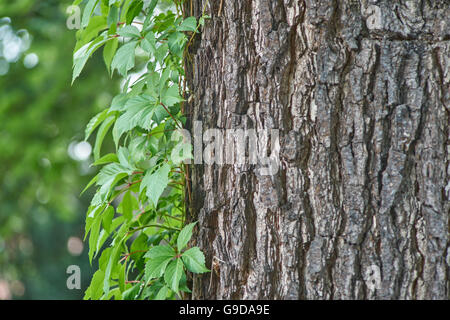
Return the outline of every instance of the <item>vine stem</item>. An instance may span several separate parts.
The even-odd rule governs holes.
[[[223,6],[223,0],[221,0],[220,3],[218,14],[218,17],[221,17],[221,14]]]
[[[181,129],[182,129],[182,127],[179,123],[170,112],[166,106],[162,103],[160,103],[166,111],[171,117],[175,122],[177,126]]]
[[[186,47],[186,49],[189,48],[190,45],[198,30],[200,26],[200,24],[198,24],[195,30],[188,43]],[[202,16],[203,18],[206,8],[206,6],[209,2],[209,0],[207,0],[204,5],[204,6],[202,10]]]
[[[188,164],[184,164],[184,170],[185,184],[187,188],[187,192],[190,205],[191,203],[192,205],[192,200],[190,184],[189,182],[190,180],[188,176],[189,174],[189,168]],[[196,28],[189,40],[187,46],[186,44],[185,50],[183,56],[185,60],[186,56],[186,55],[191,44],[196,34],[200,27],[200,24],[198,23]],[[207,4],[209,3],[209,0],[207,0],[204,5],[202,9],[202,17],[204,17]],[[183,81],[183,98],[185,98],[186,92],[186,81]],[[192,4],[192,0],[190,2],[190,6],[191,16],[192,14],[193,7]],[[182,111],[184,114],[184,101],[182,104]],[[186,63],[184,63],[184,68],[186,73]],[[184,215],[183,217],[182,223],[184,226]],[[184,13],[183,11],[183,15],[184,17]],[[185,211],[187,211],[186,208]]]

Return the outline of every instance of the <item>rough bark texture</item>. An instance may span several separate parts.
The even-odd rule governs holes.
[[[260,176],[253,165],[191,165],[192,200],[189,214],[191,220],[200,220],[194,242],[205,251],[208,267],[215,261],[216,273],[193,277],[193,299],[448,299],[450,290],[449,209],[450,188],[449,139],[450,80],[450,0],[347,0],[283,0],[209,0],[205,12],[211,16],[191,47],[187,63],[188,82],[193,99],[186,107],[189,128],[195,119],[203,121],[203,128],[280,129],[280,170],[274,176]],[[374,288],[367,281],[367,273],[374,265],[381,271],[381,286]],[[185,5],[188,13],[199,16],[207,0],[193,0]]]

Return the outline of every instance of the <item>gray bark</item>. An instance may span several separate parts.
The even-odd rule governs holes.
[[[203,121],[203,128],[280,129],[280,170],[273,176],[259,176],[255,165],[191,165],[191,195],[189,219],[200,221],[194,242],[205,252],[208,267],[214,264],[216,272],[193,277],[193,299],[448,299],[450,290],[449,209],[450,188],[449,139],[450,65],[450,1],[444,0],[348,0],[239,0],[209,1],[205,12],[211,16],[191,47],[186,63],[188,82],[193,99],[186,107],[188,129],[192,129],[194,119]],[[193,0],[186,5],[187,14],[200,15],[206,0]],[[380,269],[381,283],[374,289],[369,276],[373,267]]]

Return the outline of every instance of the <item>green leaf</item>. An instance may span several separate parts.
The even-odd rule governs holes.
[[[113,38],[115,39],[110,40],[105,46],[103,50],[103,56],[105,64],[109,73],[111,74],[111,64],[118,47],[118,43],[119,43],[117,38]]]
[[[102,123],[99,129],[97,134],[96,139],[94,146],[94,152],[93,150],[94,155],[94,159],[97,161],[100,157],[100,153],[102,144],[105,137],[110,128],[114,122],[115,120],[115,116],[110,116]]]
[[[179,234],[177,241],[177,247],[178,251],[182,251],[192,237],[193,229],[197,223],[198,222],[194,222],[187,225],[183,228]]]
[[[99,191],[99,195],[101,202],[107,202],[108,197],[116,183],[122,179],[132,174],[133,170],[131,170],[117,163],[111,163],[102,168],[99,174],[99,179],[98,177],[97,185],[102,185]]]
[[[83,13],[81,24],[81,25],[84,29],[89,23],[94,10],[99,0],[89,0],[88,3],[87,3]]]
[[[210,271],[210,270],[206,268],[205,263],[205,259],[204,255],[198,247],[194,247],[186,251],[182,254],[182,259],[185,265],[188,270],[194,273],[202,273]]]
[[[187,283],[187,278],[185,273],[183,272],[180,282],[179,290],[184,292],[191,293],[191,290],[188,288]]]
[[[122,93],[114,97],[111,103],[110,110],[111,111],[123,111],[123,110],[125,107],[126,103],[130,97],[126,94]]]
[[[117,31],[117,32],[120,36],[125,37],[139,38],[141,37],[140,32],[135,26],[127,25],[129,26],[125,26]]]
[[[122,213],[126,220],[131,221],[131,220],[133,217],[133,212],[132,197],[133,197],[130,191],[126,192],[122,200],[121,205],[120,203]]]
[[[169,246],[155,246],[146,253],[145,257],[150,259],[146,262],[145,271],[145,276],[146,282],[154,278],[158,278],[163,275],[168,264],[176,255],[175,251]]]
[[[122,241],[121,241],[115,245],[109,259],[107,267],[105,271],[105,275],[103,283],[103,290],[105,294],[109,292],[110,286],[110,278],[113,267],[117,262],[120,255],[120,250],[122,245]]]
[[[179,93],[179,88],[178,84],[175,84],[161,93],[161,100],[163,104],[167,107],[171,107],[180,102],[183,101]]]
[[[197,26],[197,21],[195,17],[189,17],[185,19],[177,29],[179,31],[190,31],[194,32],[196,30]]]
[[[115,211],[113,207],[112,206],[108,206],[108,207],[103,214],[102,224],[104,229],[105,229],[108,234],[111,232],[111,224],[114,217]]]
[[[147,9],[147,16],[150,17],[151,17],[158,2],[158,0],[152,0],[148,8]]]
[[[108,6],[109,4],[109,6],[116,5],[120,5],[123,0],[109,0]]]
[[[92,164],[91,166],[97,166],[107,164],[113,162],[118,162],[118,158],[116,154],[112,153],[109,153],[99,159]]]
[[[105,206],[104,205],[101,205],[97,206],[90,206],[88,210],[86,220],[85,227],[85,231],[84,240],[85,240],[91,228],[93,223],[97,217],[98,216],[102,213],[105,208]]]
[[[165,63],[164,62],[164,60],[167,55],[169,51],[169,48],[167,43],[163,43],[156,49],[155,56],[156,60],[161,64]]]
[[[141,48],[145,51],[154,55],[156,51],[156,39],[154,33],[150,31],[141,42]]]
[[[123,293],[123,299],[126,300],[135,300],[139,292],[140,287],[138,286],[140,285],[134,285]]]
[[[182,58],[184,50],[184,46],[187,42],[187,38],[185,34],[181,32],[173,32],[168,38],[168,46],[171,52],[177,56],[181,58]]]
[[[76,35],[77,39],[77,43],[75,47],[75,51],[96,37],[100,31],[101,31],[107,27],[106,21],[105,17],[99,16],[94,16],[90,21],[89,25],[84,29],[80,29],[77,33]]]
[[[153,173],[149,170],[146,174],[141,183],[140,191],[141,193],[145,187],[146,189],[146,194],[148,198],[152,201],[155,207],[157,207],[158,201],[164,190],[167,186],[169,182],[169,178],[170,166],[166,163],[165,163]]]
[[[100,37],[88,43],[83,46],[74,53],[73,64],[73,68],[72,85],[75,80],[80,74],[90,56],[101,46],[109,40],[104,38]]]
[[[136,46],[138,42],[136,41],[132,41],[122,46],[118,49],[116,54],[113,59],[111,65],[112,73],[116,69],[118,70],[119,74],[126,78],[128,71],[132,69],[135,65],[135,52]]]
[[[163,71],[159,80],[160,95],[162,95],[163,90],[166,89],[167,91],[166,84],[170,76],[171,72],[170,68],[165,68]]]
[[[105,229],[101,229],[96,245],[96,248],[94,257],[96,257],[100,251],[105,242],[109,236],[109,231],[108,233]]]
[[[130,163],[131,157],[130,153],[127,147],[120,147],[117,153],[118,159],[119,159],[119,163],[123,166],[130,169],[135,169],[133,165]]]
[[[110,8],[107,19],[107,25],[109,26],[113,25],[117,25],[117,24],[119,20],[119,9],[117,6],[113,5],[110,4]]]
[[[144,4],[143,1],[139,0],[132,3],[127,12],[126,17],[126,22],[127,24],[131,24],[135,17],[139,15],[142,9]]]
[[[116,122],[113,131],[113,135],[114,141],[117,146],[121,136],[126,132],[131,130],[138,126],[144,129],[150,129],[152,124],[151,120],[153,115],[155,105],[154,100],[150,96],[146,95],[140,95],[130,99],[126,102],[125,109],[125,113],[120,116]]]
[[[113,248],[109,247],[104,250],[103,251],[99,259],[98,260],[99,269],[103,271],[103,272],[105,271],[111,255],[112,249]]]
[[[84,194],[85,191],[90,188],[93,184],[97,182],[98,176],[97,174],[92,180],[91,178],[91,180],[83,190],[80,195]]]
[[[141,232],[133,242],[131,246],[130,251],[132,254],[130,255],[131,259],[135,261],[136,265],[137,268],[141,270],[145,269],[145,266],[144,259],[141,259],[144,255],[147,250],[148,252],[148,237],[145,233]]]
[[[95,129],[106,119],[108,114],[108,110],[104,110],[96,115],[91,119],[86,127],[85,132],[85,141],[86,141]]]
[[[167,257],[171,258],[175,257],[175,252],[170,246],[164,245],[166,246],[156,246],[150,249],[145,255],[146,258],[155,259],[153,258],[162,257]]]
[[[210,18],[210,16],[206,15],[204,15],[200,17],[199,20],[199,24],[200,26],[204,26],[205,22],[205,20]]]
[[[180,282],[183,272],[183,264],[182,259],[178,258],[170,262],[165,271],[164,278],[164,279],[167,284],[174,292],[178,293],[179,286]]]
[[[163,286],[159,291],[157,295],[155,296],[155,300],[164,300],[166,299],[169,288],[167,286]]]
[[[186,270],[197,273],[207,272],[204,254],[196,247],[183,252],[190,240],[195,223],[185,226],[179,233],[162,228],[147,228],[129,242],[134,231],[153,223],[164,223],[160,218],[163,212],[173,216],[182,216],[183,192],[169,186],[169,178],[180,179],[181,175],[174,173],[172,178],[170,171],[182,160],[179,156],[180,149],[193,147],[171,139],[176,126],[169,113],[183,123],[183,117],[179,115],[182,99],[180,89],[184,74],[182,60],[188,38],[185,32],[195,32],[204,23],[205,15],[198,23],[195,17],[183,18],[180,14],[161,2],[158,13],[154,17],[153,12],[159,1],[125,0],[84,0],[83,29],[77,32],[77,46],[74,54],[72,82],[78,77],[92,54],[104,44],[103,59],[110,76],[116,71],[124,78],[121,93],[114,98],[109,109],[102,111],[90,120],[85,130],[86,140],[98,129],[94,149],[94,165],[104,165],[86,188],[96,183],[97,189],[87,213],[85,231],[89,239],[89,257],[91,264],[93,258],[102,251],[99,261],[99,269],[84,297],[94,299],[139,299],[153,297],[157,299],[173,298],[175,292],[191,292],[187,287]],[[147,64],[147,72],[132,80],[127,76],[136,66],[136,49],[138,45],[147,54],[139,59],[139,63]],[[102,145],[111,127],[117,152],[108,154],[100,158]],[[143,12],[144,2],[151,2],[145,11],[142,29],[132,21]],[[127,284],[125,280],[128,273],[136,280],[145,280],[146,286]],[[119,263],[120,255],[132,252],[126,264]],[[116,211],[112,205],[113,199],[121,199]],[[137,210],[145,213],[133,219]],[[104,249],[107,240],[111,237],[112,243]],[[119,143],[126,133],[123,143],[119,148]],[[119,46],[123,36],[125,42]]]
[[[90,263],[92,263],[92,259],[96,251],[98,239],[100,234],[100,227],[102,219],[101,220],[102,215],[97,215],[94,219],[92,226],[90,230],[89,243],[89,259]]]
[[[126,271],[126,264],[123,264],[119,269],[119,277],[118,282],[120,291],[123,292],[125,291],[126,283],[125,285]]]
[[[88,299],[89,298],[93,300],[97,300],[101,298],[103,291],[102,284],[104,280],[104,272],[101,270],[97,270],[94,274],[90,285],[86,291],[86,293],[84,299]]]
[[[109,180],[113,179],[118,175],[122,174],[131,175],[133,171],[128,168],[125,167],[118,163],[111,163],[102,168],[102,169],[99,174],[99,177],[97,183],[98,185],[102,185],[107,184]]]

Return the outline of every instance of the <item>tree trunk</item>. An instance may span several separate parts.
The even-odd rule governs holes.
[[[192,45],[186,61],[187,78],[192,97],[185,110],[188,116],[187,128],[194,132],[194,121],[202,121],[203,129],[279,129],[279,171],[272,175],[261,175],[255,164],[196,164],[190,166],[191,189],[189,219],[199,221],[194,241],[205,253],[207,264],[215,272],[194,277],[192,299],[448,299],[450,290],[449,209],[450,188],[449,139],[450,77],[450,0],[346,0],[238,0],[193,0],[186,4],[187,13],[200,17],[203,7],[210,18]],[[264,152],[258,139],[257,152]]]

